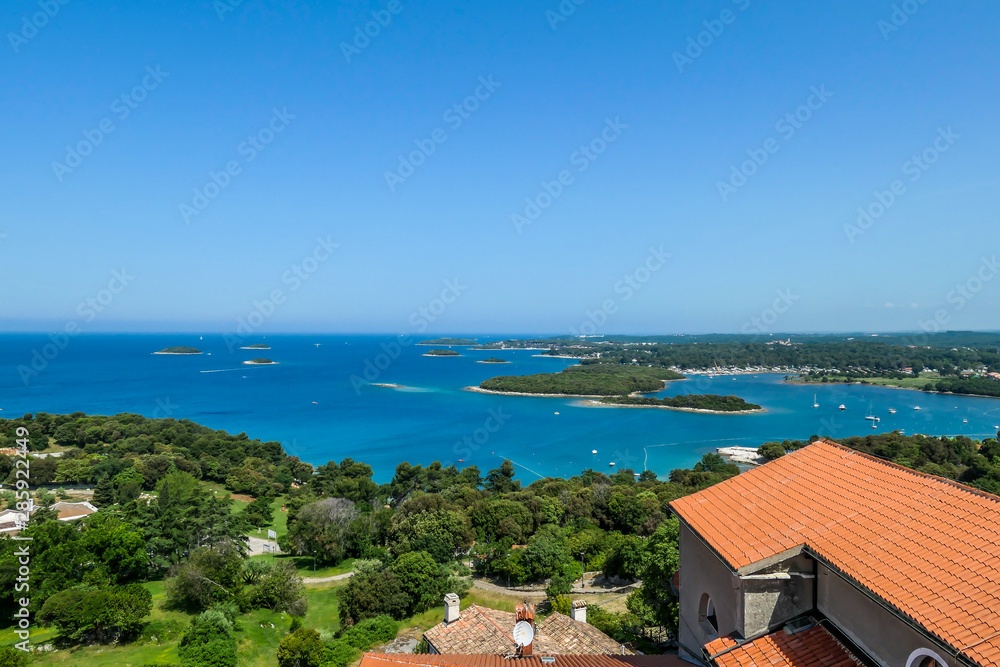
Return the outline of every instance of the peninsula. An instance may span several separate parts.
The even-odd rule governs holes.
[[[684,379],[683,375],[668,369],[629,365],[607,364],[584,364],[569,367],[559,372],[519,376],[499,376],[487,380],[472,390],[503,394],[522,395],[591,397],[624,396],[634,393],[652,393],[664,389],[667,381]]]
[[[195,355],[202,354],[202,351],[194,347],[180,346],[166,347],[165,349],[152,353],[159,355]]]

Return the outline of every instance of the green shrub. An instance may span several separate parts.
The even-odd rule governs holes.
[[[391,641],[396,637],[399,627],[397,622],[387,615],[382,615],[377,617],[368,619],[346,629],[342,634],[340,639],[353,647],[363,651],[373,646]]]

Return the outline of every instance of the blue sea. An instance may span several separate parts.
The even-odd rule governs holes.
[[[272,335],[246,341],[267,343],[272,350],[230,350],[222,335],[154,334],[79,335],[57,346],[44,334],[0,334],[0,418],[36,412],[106,414],[133,412],[148,416],[190,419],[210,427],[282,443],[288,452],[316,465],[349,457],[371,464],[377,481],[389,481],[398,463],[476,465],[484,472],[509,457],[526,483],[542,476],[570,476],[586,468],[652,470],[664,477],[671,469],[692,466],[703,454],[721,446],[756,446],[768,440],[803,439],[813,434],[841,437],[902,429],[909,434],[992,436],[1000,422],[1000,400],[926,394],[914,391],[853,385],[804,386],[784,384],[782,375],[698,376],[669,384],[661,395],[692,393],[736,394],[767,409],[767,413],[748,415],[711,415],[652,409],[584,407],[579,399],[487,395],[462,390],[493,376],[559,371],[574,361],[540,357],[540,351],[477,351],[459,347],[460,358],[424,357],[429,347],[399,344],[394,336]],[[206,354],[194,356],[152,355],[155,350],[178,345],[196,346]],[[273,366],[245,366],[242,361],[264,356],[280,363]],[[475,363],[492,355],[510,360],[509,364]],[[870,413],[881,417],[876,432],[863,417]],[[378,387],[374,383],[396,383],[403,388]]]

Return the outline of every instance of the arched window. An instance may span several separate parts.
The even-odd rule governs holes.
[[[935,652],[928,649],[917,649],[911,653],[905,667],[947,667],[947,664],[943,658]]]
[[[706,593],[701,596],[699,607],[699,623],[705,633],[709,636],[713,638],[717,636],[719,627],[715,606],[710,596]]]

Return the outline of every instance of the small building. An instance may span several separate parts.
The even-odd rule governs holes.
[[[827,441],[822,440],[692,495],[673,501],[670,506],[680,519],[680,655],[697,664],[724,667],[763,665],[771,667],[852,667],[857,664],[902,667],[1000,666],[1000,498],[943,478],[917,472]]]
[[[97,512],[98,508],[87,501],[75,502],[71,502],[59,501],[49,507],[58,513],[58,520],[63,521],[73,521],[90,515]]]
[[[445,596],[445,620],[425,632],[423,636],[433,654],[491,655],[506,656],[518,654],[518,646],[515,640],[515,626],[526,617],[519,615],[523,609],[529,622],[533,627],[533,638],[529,655],[613,655],[632,654],[624,646],[586,622],[586,604],[574,603],[571,617],[556,612],[535,624],[531,605],[519,606],[518,613],[506,612],[473,605],[459,611],[459,596],[451,593]]]

